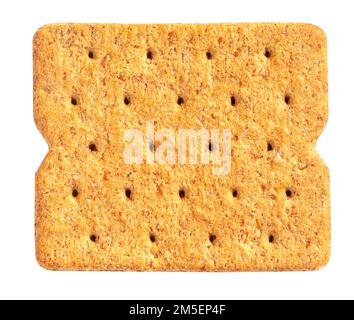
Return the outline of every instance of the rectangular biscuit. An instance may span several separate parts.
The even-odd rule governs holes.
[[[56,24],[42,27],[34,36],[34,113],[36,124],[49,145],[49,151],[36,175],[36,256],[40,265],[50,270],[134,270],[197,271],[314,270],[326,265],[330,255],[330,202],[328,170],[316,151],[315,144],[327,120],[327,71],[325,34],[317,27],[305,24],[116,25],[112,24]],[[177,144],[180,129],[203,130],[209,134],[208,140],[198,137],[197,161],[192,164],[191,151],[170,153]],[[201,154],[210,159],[228,149],[227,140],[232,154],[218,165],[230,165],[226,171],[217,174],[212,163],[203,162]],[[128,157],[129,138],[133,133],[142,147]],[[225,132],[224,136],[212,140],[212,132]],[[170,161],[159,161],[164,155]],[[224,150],[220,141],[226,141]]]

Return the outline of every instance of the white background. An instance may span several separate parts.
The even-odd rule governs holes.
[[[175,0],[111,1],[99,0],[21,1],[0,1],[0,192],[0,298],[69,298],[140,299],[200,299],[347,298],[354,298],[354,161],[353,157],[354,137],[354,25],[352,1],[311,1],[307,0],[281,1],[268,0],[258,1],[247,0],[237,1],[214,0],[210,1]],[[319,25],[327,32],[329,51],[329,122],[318,143],[318,149],[331,171],[332,230],[333,236],[331,261],[326,268],[318,272],[296,273],[94,273],[51,272],[46,271],[37,265],[34,253],[34,174],[46,154],[47,146],[34,125],[32,113],[32,37],[37,28],[51,22],[110,22],[114,23],[203,22],[307,22]]]

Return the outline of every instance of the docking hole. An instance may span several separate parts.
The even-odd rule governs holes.
[[[266,49],[264,53],[265,57],[270,58],[272,55],[272,51],[270,49]]]
[[[131,189],[127,188],[126,190],[125,188],[125,194],[128,199],[131,199],[132,193]]]
[[[272,151],[274,148],[271,142],[268,142],[267,145],[267,151]]]
[[[185,198],[186,194],[185,190],[181,189],[179,191],[179,197],[181,198]]]
[[[92,152],[96,152],[97,150],[96,144],[92,143],[89,145],[89,150]]]
[[[185,102],[184,101],[183,97],[179,96],[177,100],[177,104],[180,105],[181,105]]]
[[[289,189],[285,189],[287,190],[285,192],[287,197],[290,198],[293,196],[293,192]]]
[[[129,105],[130,104],[130,100],[129,97],[125,96],[127,97],[124,97],[124,103],[125,105]]]
[[[212,143],[210,142],[209,141],[208,149],[211,153],[212,152],[214,148]]]
[[[95,54],[93,50],[91,50],[88,52],[88,56],[90,59],[94,59],[95,58]]]
[[[154,234],[150,234],[149,239],[150,237],[150,241],[153,243],[156,242],[156,236]]]
[[[78,104],[77,98],[73,97],[71,99],[71,104],[75,106]]]
[[[212,234],[210,234],[209,239],[212,244],[214,243],[216,239],[216,235]]]
[[[233,189],[232,191],[232,195],[235,199],[236,198],[238,197],[238,193],[237,189]]]
[[[288,95],[286,95],[284,99],[285,103],[288,105],[289,105],[291,101],[291,97]]]
[[[150,50],[148,50],[147,53],[147,58],[150,60],[154,59],[153,58],[153,52]]]

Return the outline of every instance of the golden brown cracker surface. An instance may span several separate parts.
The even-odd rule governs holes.
[[[51,270],[135,270],[232,271],[307,270],[318,269],[326,264],[330,255],[330,202],[328,170],[315,150],[315,144],[327,120],[327,70],[325,33],[317,27],[306,24],[117,25],[111,24],[58,24],[44,26],[34,35],[34,113],[36,124],[49,145],[49,152],[36,175],[36,255],[40,265]],[[145,133],[147,121],[152,121],[155,131],[165,128],[208,129],[231,129],[231,169],[227,175],[214,175],[210,164],[163,164],[155,163],[127,164],[124,160],[124,131],[135,128]],[[157,141],[149,147],[151,153],[159,146]],[[215,152],[209,144],[209,153]]]

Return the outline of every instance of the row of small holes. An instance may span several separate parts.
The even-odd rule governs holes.
[[[146,54],[147,58],[150,60],[154,59],[153,58],[153,52],[150,50],[148,50]],[[272,55],[272,51],[268,49],[266,49],[264,53],[264,55],[268,58],[270,58]],[[89,49],[88,56],[91,59],[95,59],[96,56],[94,51],[90,50]],[[209,61],[210,60],[214,57],[213,56],[212,52],[208,51],[206,53],[206,57]]]
[[[131,199],[132,197],[132,193],[131,189],[127,188],[126,190],[125,188],[125,194],[128,199]],[[178,193],[179,193],[179,197],[182,199],[186,197],[186,192],[184,189],[180,189]],[[289,189],[286,189],[285,193],[288,198],[290,198],[293,196],[293,192]],[[73,197],[76,198],[79,196],[79,192],[77,189],[73,189],[72,194]],[[236,198],[238,197],[238,193],[237,189],[233,189],[232,191],[232,195],[235,199]]]
[[[179,193],[179,197],[182,199],[186,197],[186,191],[184,189],[180,189],[178,193]],[[126,189],[125,192],[126,197],[130,199],[131,199],[132,193],[131,189]],[[293,192],[289,189],[286,189],[285,193],[288,198],[291,198],[293,196]],[[237,189],[233,189],[231,192],[233,197],[236,198],[238,197],[238,191]]]
[[[236,106],[237,102],[237,101],[235,96],[231,96],[230,100],[230,104],[233,106]],[[184,104],[184,98],[180,96],[179,96],[177,100],[177,104],[181,106],[182,105]],[[291,97],[288,95],[287,94],[284,98],[284,100],[287,105],[289,105],[291,101]],[[78,102],[77,98],[73,97],[71,99],[71,103],[74,107],[75,106],[79,103]],[[124,103],[125,105],[129,105],[130,103],[130,98],[128,97],[124,97]]]
[[[89,145],[89,150],[92,152],[97,152],[97,146],[93,143]],[[267,151],[272,151],[274,149],[272,143],[268,142],[267,147]],[[214,148],[212,143],[210,142],[209,141],[208,150],[211,152],[213,152]],[[151,152],[155,150],[155,145],[152,143],[149,144],[149,149]]]
[[[180,198],[182,199],[186,197],[186,191],[184,189],[180,189],[178,193]],[[125,188],[125,194],[128,199],[131,199],[132,195],[132,193],[131,189],[127,188],[126,190]],[[233,189],[232,191],[232,195],[235,199],[238,195],[238,191],[235,189]]]
[[[216,235],[210,233],[209,240],[213,245],[217,238]],[[96,242],[100,239],[99,238],[97,235],[93,234],[91,236],[90,234],[90,239],[92,242]],[[156,236],[154,234],[150,234],[149,237],[149,238],[152,243],[156,242]],[[273,235],[269,235],[268,241],[270,242],[268,243],[274,243],[275,241],[275,237]]]
[[[230,104],[233,106],[236,106],[237,101],[235,96],[231,96],[230,100]],[[179,105],[183,105],[184,103],[184,98],[180,96],[179,96],[177,100],[177,104]],[[75,106],[79,103],[78,102],[77,98],[73,97],[71,99],[71,103],[74,107]],[[130,104],[130,100],[129,97],[124,97],[124,103],[125,105],[129,105]],[[290,98],[288,95],[285,99],[287,104],[289,103],[290,99]]]

